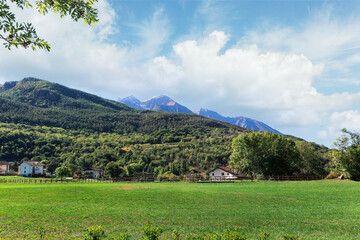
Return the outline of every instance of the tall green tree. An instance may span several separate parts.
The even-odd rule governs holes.
[[[301,159],[301,170],[302,174],[316,176],[325,176],[327,173],[326,169],[325,171],[325,166],[328,161],[324,154],[323,154],[316,150],[312,144],[308,142],[302,141],[296,141],[296,145],[300,153]]]
[[[66,177],[70,177],[71,175],[71,171],[68,167],[64,166],[63,166],[56,168],[55,173],[57,177],[62,179],[62,178]]]
[[[336,160],[340,165],[344,172],[350,179],[358,181],[360,180],[360,134],[355,132],[351,132],[344,128],[342,131],[343,135],[334,143],[338,150],[335,157]]]
[[[109,162],[106,166],[104,173],[107,177],[108,176],[113,179],[118,178],[123,171],[123,170],[117,163],[113,162]]]
[[[232,153],[230,157],[230,165],[235,168],[240,170],[244,173],[250,175],[262,175],[266,176],[285,175],[291,175],[300,172],[300,154],[293,140],[284,137],[284,136],[267,132],[252,132],[254,133],[240,135],[232,141]]]
[[[97,10],[93,6],[97,0],[37,0],[34,6],[27,0],[0,0],[0,39],[4,41],[4,46],[9,49],[13,47],[20,47],[27,48],[31,47],[34,51],[37,48],[50,51],[50,44],[46,41],[38,36],[35,29],[31,23],[21,23],[16,20],[16,17],[11,8],[9,3],[13,3],[17,7],[21,9],[35,7],[38,12],[45,15],[50,11],[54,12],[62,18],[66,16],[70,16],[72,20],[77,21],[81,19],[87,24],[91,25],[98,21],[97,17],[98,15]]]

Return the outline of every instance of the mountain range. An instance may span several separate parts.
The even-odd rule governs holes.
[[[111,132],[123,134],[130,133],[158,134],[163,130],[165,135],[170,132],[175,136],[184,136],[191,135],[192,132],[200,131],[207,132],[217,129],[234,132],[246,132],[247,130],[227,123],[210,119],[204,117],[191,114],[159,112],[155,111],[142,111],[138,110],[116,101],[109,100],[81,91],[63,86],[59,84],[34,78],[27,78],[16,82],[7,82],[0,86],[0,122],[32,125],[39,126],[60,127],[65,129],[82,130],[88,130],[100,132]]]
[[[134,96],[130,96],[119,100],[118,101],[130,107],[142,110],[151,110],[168,112],[173,113],[182,113],[193,114],[203,116],[208,118],[225,122],[238,126],[249,129],[259,131],[265,131],[274,133],[281,134],[280,132],[264,123],[250,118],[240,116],[238,117],[225,117],[212,110],[201,108],[193,112],[186,107],[176,102],[169,97],[164,95],[160,95],[152,98],[146,101],[142,102]]]

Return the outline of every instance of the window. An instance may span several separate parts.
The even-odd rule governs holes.
[[[212,173],[212,177],[213,176],[216,174]]]
[[[224,172],[220,173],[223,175],[221,176],[224,176]]]
[[[26,173],[26,171],[23,172]]]
[[[226,174],[229,175],[229,173]]]

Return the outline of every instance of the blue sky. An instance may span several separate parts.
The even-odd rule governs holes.
[[[98,0],[100,22],[93,27],[73,22],[69,18],[61,19],[51,14],[43,17],[32,10],[20,10],[13,8],[19,20],[33,22],[40,36],[48,40],[53,45],[50,53],[20,49],[8,50],[0,49],[0,82],[19,80],[30,75],[86,91],[114,100],[131,95],[144,100],[156,95],[165,94],[193,110],[202,107],[214,110],[225,116],[247,116],[264,122],[284,133],[289,134],[330,146],[341,133],[341,128],[345,127],[354,131],[360,131],[360,69],[360,28],[359,1],[286,0],[281,1],[201,0],[169,0],[165,1],[137,0]]]

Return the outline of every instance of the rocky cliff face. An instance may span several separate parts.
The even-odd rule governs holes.
[[[118,101],[129,106],[135,108],[143,110],[151,110],[168,112],[173,113],[189,113],[189,114],[193,113],[193,112],[184,106],[176,102],[172,99],[167,96],[163,95],[161,95],[152,98],[146,101],[142,102],[133,96],[129,96]]]

